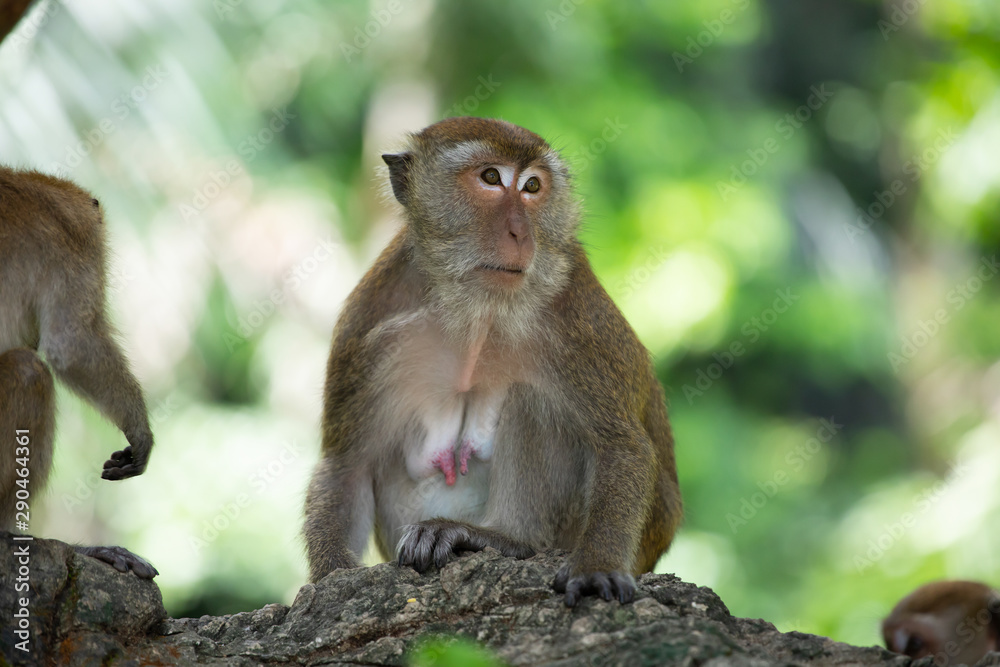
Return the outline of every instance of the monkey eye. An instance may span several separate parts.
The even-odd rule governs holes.
[[[487,168],[481,175],[482,180],[487,183],[491,185],[495,185],[499,183],[501,179],[500,175],[497,169],[493,168]]]
[[[536,177],[531,177],[526,181],[524,186],[524,190],[530,193],[536,193],[540,188],[540,180]]]
[[[911,635],[908,640],[904,650],[904,654],[915,658],[924,648],[924,641],[919,636]]]

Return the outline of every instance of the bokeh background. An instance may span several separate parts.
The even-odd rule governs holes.
[[[863,645],[877,643],[879,620],[901,595],[927,580],[951,576],[1000,583],[1000,32],[1000,4],[992,0],[711,0],[687,3],[557,0],[475,3],[451,1],[75,0],[39,3],[0,47],[0,161],[72,178],[102,199],[112,246],[110,308],[149,400],[157,445],[147,474],[118,484],[97,480],[101,463],[124,439],[87,404],[61,390],[55,472],[47,496],[35,506],[33,533],[68,541],[123,544],[155,562],[168,611],[175,616],[227,613],[291,599],[306,577],[300,525],[305,485],[317,457],[321,390],[329,337],[343,299],[397,227],[396,209],[382,198],[375,170],[380,154],[410,132],[448,115],[500,116],[542,134],[570,159],[587,212],[582,234],[597,272],[649,348],[668,393],[687,513],[684,527],[657,569],[715,589],[734,613]]]

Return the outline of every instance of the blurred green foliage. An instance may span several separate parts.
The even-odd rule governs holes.
[[[407,663],[413,667],[500,667],[503,663],[490,653],[469,640],[463,639],[443,639],[431,638],[422,641],[411,652],[408,657]]]
[[[454,113],[503,117],[546,136],[572,163],[587,212],[581,234],[598,274],[650,349],[669,397],[687,515],[684,527],[658,569],[716,589],[733,613],[861,644],[876,643],[879,619],[905,592],[934,577],[978,578],[1000,584],[1000,288],[994,256],[1000,245],[1000,6],[990,0],[710,0],[694,3],[563,0],[462,3],[453,0],[141,2],[120,0],[96,5],[43,3],[0,48],[0,152],[7,162],[64,174],[96,192],[104,204],[114,245],[112,306],[153,408],[157,447],[147,475],[113,486],[91,475],[121,436],[68,393],[61,396],[57,470],[44,511],[44,535],[87,542],[120,541],[154,561],[171,614],[226,613],[292,598],[305,577],[299,526],[305,485],[317,452],[320,389],[329,335],[343,297],[391,234],[395,223],[374,176],[379,154],[406,133]],[[426,648],[414,664],[437,663]]]

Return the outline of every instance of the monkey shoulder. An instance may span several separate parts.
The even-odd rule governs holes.
[[[555,313],[563,340],[567,342],[561,354],[567,362],[575,364],[585,363],[595,367],[589,370],[608,373],[636,375],[633,379],[640,380],[646,375],[635,372],[649,366],[649,354],[622,313],[598,280],[581,249],[575,258],[574,267],[570,273],[567,288],[556,301]]]
[[[348,297],[336,327],[334,342],[335,350],[342,345],[358,342],[372,341],[372,334],[402,314],[419,309],[425,290],[425,280],[411,262],[412,250],[402,232],[390,242]]]

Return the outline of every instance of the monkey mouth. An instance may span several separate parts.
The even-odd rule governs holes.
[[[483,264],[477,267],[478,270],[498,272],[514,275],[519,275],[525,273],[522,268],[514,266],[494,265]]]

